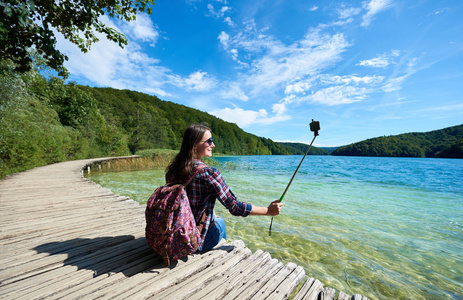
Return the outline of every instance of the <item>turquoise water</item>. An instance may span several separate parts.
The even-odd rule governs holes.
[[[302,166],[285,197],[282,214],[274,218],[272,236],[267,235],[270,218],[253,216],[245,218],[233,217],[218,203],[215,212],[225,218],[229,240],[242,239],[251,250],[263,249],[284,262],[293,262],[304,267],[308,276],[317,278],[326,286],[352,294],[359,293],[374,299],[463,299],[463,160],[439,159],[308,156]],[[227,183],[240,200],[264,207],[273,199],[279,199],[302,156],[239,156],[215,158],[222,164],[221,171]],[[126,195],[142,203],[146,201],[155,188],[164,183],[164,170],[93,174],[91,179],[121,195]]]

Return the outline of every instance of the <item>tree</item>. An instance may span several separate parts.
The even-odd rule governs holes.
[[[154,5],[154,0],[59,0],[55,1],[45,0],[0,0],[0,59],[10,59],[17,64],[14,70],[22,73],[30,70],[32,59],[29,53],[29,48],[35,48],[47,61],[47,65],[58,72],[58,76],[68,77],[68,72],[63,64],[69,58],[56,48],[56,40],[53,29],[63,34],[65,38],[75,44],[85,53],[90,49],[91,44],[99,40],[94,33],[104,33],[108,39],[117,43],[122,47],[127,44],[127,39],[123,34],[109,27],[99,20],[99,17],[106,14],[110,17],[128,21],[136,20],[136,12],[146,12],[151,15],[151,5]]]

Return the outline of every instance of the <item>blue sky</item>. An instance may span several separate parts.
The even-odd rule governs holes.
[[[137,20],[129,23],[104,17],[100,20],[126,34],[130,44],[123,49],[101,37],[101,42],[93,45],[90,52],[83,54],[73,45],[59,37],[58,48],[70,57],[65,65],[71,73],[70,80],[85,85],[134,90],[157,96],[161,99],[192,107],[237,124],[247,132],[277,141],[310,142],[313,137],[308,125],[312,119],[320,121],[321,127],[320,135],[314,143],[318,146],[341,146],[374,137],[412,132],[423,132],[463,124],[463,0],[395,0],[333,1],[327,0],[243,1],[157,0],[151,16],[144,14],[138,15]]]

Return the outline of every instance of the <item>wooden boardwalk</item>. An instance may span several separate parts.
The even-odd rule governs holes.
[[[220,245],[209,252],[191,255],[165,268],[160,257],[154,254],[147,245],[144,236],[144,207],[126,197],[117,196],[110,191],[82,177],[82,168],[104,159],[90,159],[55,164],[12,175],[0,182],[0,299],[146,299],[232,299],[285,299],[305,280],[294,299],[334,299],[335,290],[323,287],[317,279],[306,278],[303,268],[292,263],[283,264],[265,252],[259,250],[253,253],[240,241]],[[340,292],[336,299],[368,299],[359,295],[350,296]]]

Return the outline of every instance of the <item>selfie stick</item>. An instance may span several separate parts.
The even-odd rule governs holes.
[[[320,126],[319,122],[312,119],[312,121],[310,124],[310,128],[314,133],[314,137],[312,141],[309,146],[309,147],[298,166],[287,186],[279,200],[281,203],[283,199],[293,180],[309,151],[316,137],[319,135],[318,132],[320,130]],[[271,236],[271,230],[273,222],[273,217],[272,217],[269,229],[269,236]]]

